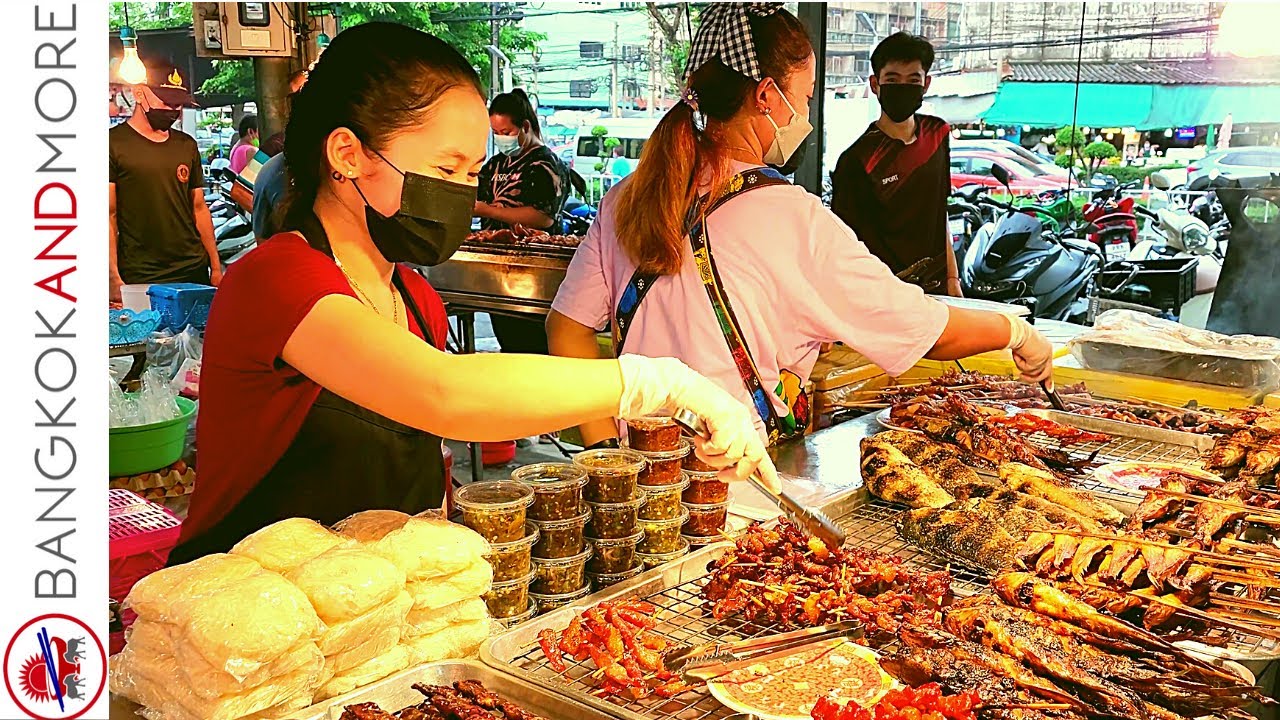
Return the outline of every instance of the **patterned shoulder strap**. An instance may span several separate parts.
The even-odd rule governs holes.
[[[713,198],[703,197],[691,207],[685,219],[685,226],[690,233],[693,227],[702,223],[708,215],[729,200],[746,191],[779,184],[789,184],[782,175],[771,168],[758,168],[735,175],[725,184],[725,188]],[[615,355],[621,355],[632,322],[645,296],[659,276],[655,273],[646,273],[637,269],[628,282],[619,300],[611,326]],[[756,180],[748,181],[747,176],[754,176]]]

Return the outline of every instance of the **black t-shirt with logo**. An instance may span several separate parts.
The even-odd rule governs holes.
[[[120,274],[125,283],[179,282],[208,277],[209,257],[200,240],[195,221],[192,190],[203,190],[203,176],[197,145],[191,136],[172,129],[164,142],[154,142],[141,135],[126,122],[109,130],[109,181],[116,186],[117,258]]]
[[[482,168],[479,177],[478,200],[501,207],[532,207],[553,219],[552,233],[559,233],[558,221],[568,196],[570,187],[568,167],[546,146],[539,146],[514,157],[499,153],[490,158]],[[483,217],[481,224],[484,230],[506,229],[508,224]]]
[[[888,136],[874,124],[842,154],[832,175],[832,210],[845,221],[873,254],[887,264],[894,273],[930,292],[945,292],[947,249],[950,238],[947,222],[947,199],[950,193],[949,141],[950,126],[940,118],[917,114],[916,140],[909,144]]]

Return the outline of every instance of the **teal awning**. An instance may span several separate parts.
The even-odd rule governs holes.
[[[1254,85],[1234,86],[1212,85],[1162,85],[1082,83],[1079,87],[1076,125],[1086,127],[1132,127],[1145,130],[1218,124],[1230,113],[1235,123],[1277,122],[1280,118],[1280,85]],[[1077,95],[1073,83],[1009,81],[1001,84],[991,108],[981,116],[988,125],[1030,125],[1036,127],[1062,127],[1070,124]]]
[[[1076,98],[1076,89],[1074,83],[1038,82],[1019,82],[1011,81],[1000,84],[991,108],[983,114],[983,120],[990,125],[1029,125],[1033,127],[1063,127],[1071,124]],[[1138,126],[1145,122],[1152,106],[1153,85],[1082,83],[1079,87],[1079,97],[1076,125],[1083,127],[1115,127]]]

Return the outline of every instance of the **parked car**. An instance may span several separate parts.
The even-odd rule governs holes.
[[[608,137],[619,140],[623,149],[623,155],[634,163],[639,159],[644,145],[659,122],[659,118],[599,118],[581,126],[578,130],[575,139],[574,155],[571,167],[585,178],[596,175],[595,165],[603,160],[607,154],[600,145],[600,140],[590,133],[597,126],[603,126],[609,130]]]
[[[1041,168],[1049,175],[1064,178],[1068,177],[1069,173],[1067,169],[1059,167],[1051,160],[1038,155],[1016,143],[1001,139],[975,139],[971,140],[952,140],[951,145],[952,150],[968,149],[1014,156],[1026,162]]]
[[[551,145],[548,148],[569,167],[572,167],[575,154],[575,145],[572,141],[568,143]]]
[[[1264,177],[1270,174],[1280,174],[1280,147],[1263,146],[1234,147],[1208,153],[1204,158],[1192,162],[1188,168],[1188,184],[1203,176],[1211,175],[1216,170],[1219,176],[1229,179],[1256,177]]]
[[[992,173],[992,167],[999,166],[1008,173],[1011,190],[1017,195],[1030,194],[1065,188],[1067,179],[1049,174],[1039,167],[1010,156],[992,152],[972,150],[957,150],[953,148],[950,155],[951,185],[954,190],[968,184],[978,184],[994,188],[1002,188],[1001,184]]]

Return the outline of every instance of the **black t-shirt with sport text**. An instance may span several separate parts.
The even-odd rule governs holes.
[[[559,234],[558,221],[569,194],[569,171],[563,161],[543,144],[513,158],[500,152],[485,163],[479,174],[478,200],[501,207],[531,207],[550,217],[554,223],[549,230],[552,234]],[[507,229],[507,224],[483,217],[481,224],[483,230]]]
[[[164,142],[154,142],[141,135],[126,122],[115,126],[109,132],[109,182],[115,185],[118,269],[125,283],[180,282],[198,280],[203,272],[204,282],[208,281],[209,256],[201,243],[195,220],[192,191],[203,190],[203,174],[196,142],[191,136],[172,129]]]
[[[858,238],[899,277],[922,287],[927,292],[946,293],[947,249],[950,239],[947,217],[947,199],[950,193],[949,141],[950,126],[940,118],[916,114],[916,138],[910,145],[887,135],[874,123],[842,154],[832,175],[832,210],[853,229]]]

